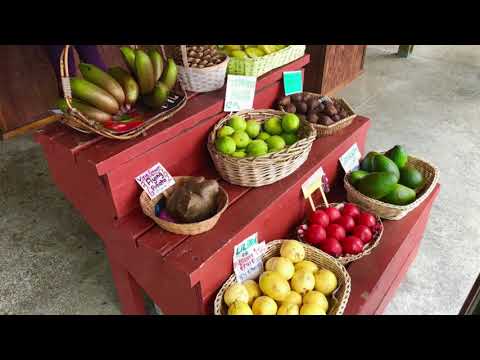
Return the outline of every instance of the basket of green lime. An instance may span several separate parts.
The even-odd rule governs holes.
[[[306,121],[299,119],[297,115],[269,109],[262,110],[247,110],[228,115],[217,123],[209,135],[207,147],[217,170],[223,179],[231,184],[249,187],[257,187],[271,184],[288,176],[301,166],[307,159],[313,143],[316,138],[316,129]]]

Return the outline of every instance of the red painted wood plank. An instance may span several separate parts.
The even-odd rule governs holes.
[[[209,168],[213,166],[206,145],[209,133],[215,124],[226,114],[220,113],[197,123],[194,127],[183,132],[171,140],[162,143],[132,160],[120,165],[115,169],[105,175],[117,216],[120,218],[126,215],[138,205],[139,188],[134,179],[146,169],[159,162],[172,174],[179,175],[190,173],[202,168]],[[282,90],[281,83],[277,82],[258,93],[254,104],[258,107],[270,107],[277,98]]]
[[[231,273],[233,247],[253,232],[258,232],[260,239],[270,240],[285,237],[304,215],[305,202],[301,194],[301,185],[319,166],[323,167],[329,177],[334,181],[339,167],[338,159],[355,141],[362,147],[366,137],[366,133],[369,126],[368,118],[358,117],[349,129],[337,135],[316,141],[308,160],[299,170],[287,178],[268,186],[252,189],[247,195],[241,198],[226,211],[220,224],[209,232],[186,240],[167,256],[167,260],[182,271],[191,274],[192,285],[201,282],[202,296],[213,293]]]
[[[196,122],[206,118],[217,114],[223,110],[224,94],[224,88],[218,91],[202,94],[189,101],[187,105],[173,117],[158,125],[149,131],[147,136],[126,141],[119,141],[105,140],[81,152],[81,157],[96,167],[99,174],[103,175],[120,164],[132,159],[155,146],[159,143],[169,139],[175,136],[182,131],[189,129]],[[260,78],[257,83],[257,92],[274,82],[278,82],[282,77],[284,71],[289,71],[303,68],[309,61],[309,54],[281,68],[276,69]]]
[[[398,273],[394,281],[390,286],[382,301],[378,306],[374,314],[379,315],[383,314],[384,311],[388,304],[394,296],[396,291],[405,277],[407,272],[417,255],[419,250],[421,241],[423,234],[420,234],[419,239],[414,248],[409,255],[401,269]]]
[[[352,290],[350,299],[345,314],[373,314],[377,309],[408,256],[422,235],[426,225],[431,207],[439,192],[440,186],[438,185],[432,193],[421,205],[400,221],[384,221],[384,232],[382,240],[376,249],[369,255],[351,264],[348,269],[352,280]]]

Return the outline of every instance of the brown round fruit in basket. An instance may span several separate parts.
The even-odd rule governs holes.
[[[325,104],[322,102],[320,102],[316,109],[319,112],[323,112],[325,109]]]
[[[302,114],[306,114],[308,110],[308,107],[306,103],[304,102],[296,102],[295,105],[297,112],[298,113]]]
[[[313,97],[312,97],[306,101],[308,108],[309,111],[317,109],[320,103],[321,102],[317,99]]]
[[[327,115],[322,114],[318,116],[320,117],[319,118],[318,123],[322,125],[327,126],[331,125],[335,122]]]
[[[291,105],[291,98],[288,96],[287,96],[283,97],[283,98],[279,100],[278,104],[280,105],[278,106],[287,107],[290,103]]]
[[[297,111],[296,106],[293,104],[288,104],[286,107],[285,111],[288,113],[296,113]]]
[[[334,105],[330,103],[331,104],[327,104],[324,111],[328,116],[332,116],[337,114],[337,110]]]
[[[309,123],[314,123],[314,124],[318,123],[319,119],[319,116],[317,114],[313,113],[312,113],[308,115],[307,116],[307,121],[311,122]]]
[[[292,102],[296,103],[297,102],[302,102],[303,100],[303,94],[299,93],[291,95],[291,98]]]

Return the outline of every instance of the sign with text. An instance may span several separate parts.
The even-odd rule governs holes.
[[[224,109],[225,112],[231,112],[243,110],[252,109],[255,95],[256,83],[256,77],[250,76],[228,75],[227,80],[225,100]]]
[[[135,178],[136,181],[147,193],[152,200],[154,198],[176,183],[173,178],[163,166],[159,163],[158,163],[152,167],[141,174]]]
[[[288,96],[294,94],[303,92],[303,88],[302,71],[289,71],[283,73],[284,87],[285,95]]]
[[[347,174],[352,171],[358,169],[360,165],[361,154],[359,149],[357,143],[354,143],[349,149],[349,150],[342,155],[339,160],[344,170]]]
[[[323,187],[324,192],[327,193],[329,190],[328,180],[324,171],[322,167],[320,167],[302,186],[302,191],[305,198],[309,198],[313,193],[321,187]]]
[[[235,246],[233,260],[234,271],[238,282],[242,282],[251,279],[256,279],[263,271],[263,265],[262,256],[266,250],[265,242],[258,244],[258,234],[255,233],[243,241],[239,245]]]

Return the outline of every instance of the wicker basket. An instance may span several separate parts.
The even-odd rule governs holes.
[[[204,68],[193,68],[188,66],[186,45],[180,45],[180,49],[182,58],[183,65],[178,65],[178,72],[179,78],[186,90],[200,93],[213,91],[222,88],[224,85],[226,76],[227,68],[229,61],[229,57],[227,56],[224,61],[216,65]]]
[[[99,122],[88,118],[78,110],[72,106],[72,95],[70,85],[70,79],[68,65],[68,61],[70,45],[66,45],[64,48],[60,57],[60,70],[62,81],[62,85],[64,96],[68,109],[68,113],[64,114],[61,121],[68,126],[78,131],[86,133],[96,133],[107,138],[122,140],[126,140],[134,138],[146,133],[147,130],[161,122],[167,120],[185,106],[187,101],[187,94],[181,83],[172,93],[169,97],[169,101],[173,102],[174,106],[167,106],[166,109],[157,110],[149,114],[142,125],[127,132],[117,132],[106,128]],[[163,46],[161,46],[161,52],[164,58],[166,58]],[[132,46],[134,49],[138,46]]]
[[[303,244],[305,249],[305,259],[314,262],[320,268],[328,269],[334,273],[338,282],[338,286],[329,300],[330,305],[328,315],[342,315],[347,305],[351,290],[351,280],[349,275],[344,266],[331,256],[307,244]],[[225,292],[229,286],[236,282],[236,277],[233,273],[223,285],[217,294],[214,303],[214,315],[227,315],[228,310],[223,298]],[[263,257],[264,262],[273,257],[280,256],[280,250],[283,240],[276,240],[268,243],[266,252]]]
[[[422,173],[425,181],[424,185],[421,188],[417,190],[417,198],[413,203],[402,206],[389,204],[384,202],[367,197],[354,188],[349,182],[347,173],[344,179],[344,186],[346,190],[348,201],[355,203],[384,219],[393,220],[400,220],[417,207],[428,197],[435,187],[438,181],[439,173],[437,168],[433,165],[425,161],[410,155],[407,164],[413,167]]]
[[[290,45],[285,48],[271,54],[256,58],[231,58],[228,67],[228,74],[237,75],[254,76],[258,77],[274,69],[289,63],[301,57],[305,54],[306,46],[304,45]]]
[[[227,116],[218,122],[212,131],[209,136],[207,147],[217,170],[223,179],[231,184],[249,187],[257,187],[271,184],[284,178],[291,174],[297,169],[307,160],[312,144],[316,137],[316,132],[312,125],[306,121],[302,121],[299,133],[300,140],[280,151],[257,157],[235,158],[218,152],[214,144],[217,130],[221,128],[230,118],[233,114]],[[235,113],[235,115],[243,116],[246,120],[254,119],[261,123],[273,116],[281,116],[285,114],[279,111],[267,109],[261,110],[248,110]]]
[[[347,111],[347,117],[333,124],[328,126],[319,124],[313,124],[317,132],[317,138],[332,135],[347,127],[352,124],[353,120],[357,116],[351,107],[344,99],[340,98],[334,98],[341,103],[343,108]],[[303,94],[311,95],[317,98],[322,102],[332,102],[331,98],[317,94],[308,92],[303,92]],[[285,108],[279,104],[279,108],[281,111],[285,111]]]
[[[358,260],[363,257],[369,255],[378,245],[383,234],[384,228],[383,224],[379,216],[374,214],[378,225],[380,225],[378,230],[373,233],[372,240],[368,243],[360,254],[342,256],[335,259],[345,265],[351,262]],[[338,209],[342,209],[345,203],[329,203],[330,207],[334,207]],[[324,209],[326,206],[316,206],[316,209]],[[298,235],[298,240],[303,242],[304,241],[302,237]],[[359,206],[360,209],[365,211],[367,210]],[[306,218],[303,223],[306,224]]]
[[[154,199],[150,199],[147,193],[143,192],[140,197],[140,202],[143,212],[160,226],[160,227],[169,232],[181,235],[197,235],[208,231],[214,227],[222,214],[228,208],[229,198],[227,193],[221,186],[219,189],[217,213],[212,217],[201,222],[184,224],[169,222],[157,217],[155,214],[155,206],[165,195],[167,198],[171,195],[175,188],[193,177],[187,176],[182,176],[180,177],[174,177],[176,183]]]

